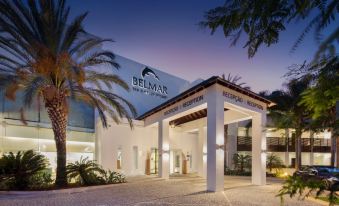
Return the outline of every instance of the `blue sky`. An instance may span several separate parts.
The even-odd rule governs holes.
[[[294,42],[305,26],[305,22],[293,23],[281,35],[279,43],[268,48],[262,47],[254,58],[248,60],[247,49],[242,48],[244,42],[239,42],[236,47],[230,47],[230,41],[224,37],[221,31],[212,36],[209,31],[200,29],[197,24],[203,19],[204,12],[211,8],[223,4],[224,0],[106,0],[69,0],[72,10],[72,15],[77,15],[85,11],[90,11],[85,23],[85,28],[91,33],[101,37],[114,39],[116,42],[109,47],[115,53],[192,81],[198,78],[207,78],[211,76],[231,73],[242,77],[242,81],[247,83],[255,91],[279,89],[285,80],[282,76],[287,72],[288,66],[311,59],[317,47],[312,34],[308,35],[304,42],[293,55],[289,52]]]

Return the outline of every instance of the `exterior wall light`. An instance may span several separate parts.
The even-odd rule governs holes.
[[[216,150],[224,150],[225,145],[222,144],[218,145],[220,144],[216,144]]]
[[[203,153],[203,162],[206,163],[207,161],[207,153]]]
[[[163,150],[162,149],[161,154],[169,154],[171,152],[168,150]]]
[[[169,161],[170,155],[170,151],[168,150],[162,150],[162,156],[164,161]]]
[[[158,150],[160,151],[158,152],[160,157],[162,156],[164,160],[169,160],[170,152],[169,144],[165,144],[167,143],[163,144],[163,146],[162,150]]]
[[[163,143],[163,147],[162,150],[165,151],[169,152],[170,148],[169,150],[169,144],[165,143],[164,145]]]

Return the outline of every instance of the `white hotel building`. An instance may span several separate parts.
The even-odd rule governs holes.
[[[93,109],[81,103],[71,101],[67,141],[67,157],[69,162],[77,160],[82,156],[97,160],[99,164],[106,168],[119,171],[127,175],[157,174],[163,178],[168,178],[171,173],[195,173],[207,178],[207,189],[214,191],[223,190],[224,160],[227,167],[232,167],[232,155],[237,152],[252,153],[252,183],[259,185],[266,184],[266,153],[275,152],[289,165],[293,164],[294,150],[292,138],[293,130],[288,131],[274,130],[266,120],[267,109],[273,103],[248,90],[242,88],[217,77],[190,82],[181,78],[122,57],[117,55],[117,61],[121,67],[116,73],[131,86],[130,92],[126,92],[118,88],[113,88],[115,92],[130,101],[136,108],[139,115],[134,122],[132,131],[127,123],[116,124],[110,121],[108,129],[103,128]],[[21,150],[35,149],[48,157],[52,168],[56,167],[56,149],[48,117],[43,107],[37,104],[24,114],[28,124],[24,126],[20,120],[20,109],[22,105],[19,94],[14,102],[5,99],[3,93],[0,93],[0,153],[15,152]],[[303,164],[329,164],[330,135],[326,133],[318,134],[312,134],[304,133],[303,143]],[[227,135],[227,143],[224,142],[224,135]],[[224,145],[226,145],[226,155],[224,155]],[[227,134],[224,133],[227,124]]]

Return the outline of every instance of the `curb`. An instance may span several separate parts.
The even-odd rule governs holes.
[[[307,197],[306,199],[319,204],[324,206],[328,206],[330,204],[328,202],[318,199],[317,199],[313,197]]]
[[[59,194],[63,194],[80,193],[94,190],[107,188],[112,187],[123,184],[127,184],[125,183],[119,183],[115,184],[102,185],[92,186],[86,186],[74,188],[59,189],[53,190],[49,190],[31,191],[0,191],[0,195],[20,195],[24,196],[29,195],[38,195],[45,194],[43,195]]]

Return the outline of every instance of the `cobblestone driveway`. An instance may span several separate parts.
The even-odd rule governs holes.
[[[0,196],[0,206],[80,206],[109,206],[113,205],[146,206],[171,206],[175,205],[186,206],[219,206],[223,205],[228,206],[257,206],[279,206],[279,199],[275,196],[280,187],[280,183],[271,181],[265,186],[251,186],[249,177],[225,177],[225,191],[216,193],[208,193],[204,191],[205,187],[205,180],[198,177],[173,177],[169,180],[165,181],[154,177],[135,177],[128,179],[129,183],[111,186],[94,190],[68,194],[36,195],[31,195],[25,196],[21,195],[5,196]],[[286,205],[297,205],[314,206],[319,204],[309,201],[300,201],[293,199],[286,198]]]

